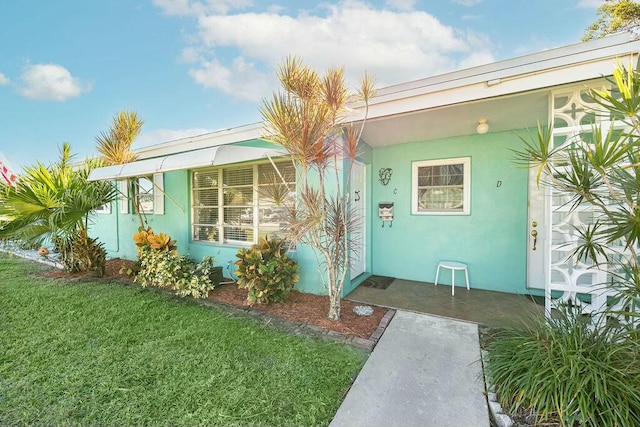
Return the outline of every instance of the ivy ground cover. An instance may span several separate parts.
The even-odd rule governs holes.
[[[362,351],[344,345],[295,336],[275,330],[252,319],[236,317],[155,291],[117,283],[91,282],[77,283],[41,277],[41,265],[0,254],[0,425],[327,425],[335,413],[346,391],[367,358]]]

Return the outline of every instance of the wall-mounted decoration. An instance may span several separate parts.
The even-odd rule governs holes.
[[[379,181],[385,186],[389,183],[392,173],[393,172],[391,168],[381,168],[379,171]]]
[[[380,202],[379,205],[379,216],[382,221],[382,227],[384,228],[385,222],[389,222],[391,228],[394,216],[394,202]]]

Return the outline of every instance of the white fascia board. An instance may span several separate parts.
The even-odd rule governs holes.
[[[135,150],[139,159],[163,156],[206,148],[243,142],[262,138],[265,133],[262,123],[251,124],[200,135],[167,142],[145,147]]]
[[[368,118],[373,118],[389,114],[386,110],[399,113],[460,103],[529,90],[539,89],[551,86],[611,75],[617,61],[626,61],[633,60],[640,50],[640,41],[634,41],[627,32],[585,43],[581,43],[496,63],[477,67],[381,89],[376,97],[370,101]],[[349,117],[349,121],[358,121],[363,119],[362,103],[351,104],[353,114]],[[569,81],[560,77],[557,82],[554,76],[565,74],[564,70],[569,70],[575,77]],[[411,107],[417,98],[424,98],[427,106],[419,107]],[[545,75],[547,80],[539,80],[537,86],[530,85],[536,79],[531,79],[532,75]],[[468,98],[452,96],[461,89],[468,93]],[[492,91],[480,89],[481,95],[474,88],[486,88],[503,86],[500,90]],[[515,87],[503,83],[517,81],[522,83]],[[407,108],[394,108],[389,105],[399,106],[407,103]],[[603,63],[608,64],[609,69],[601,69]],[[507,87],[511,87],[511,92],[503,90]]]
[[[638,52],[640,48],[640,41],[635,41],[627,32],[609,37],[549,50],[537,53],[462,70],[379,89],[377,96],[369,104],[382,103],[397,99],[474,84],[480,82],[497,81],[541,71],[575,65],[584,62],[596,61],[605,58],[616,57]]]
[[[146,176],[160,173],[204,167],[230,164],[263,159],[270,157],[282,157],[288,153],[283,150],[264,148],[227,145],[222,145],[193,151],[181,152],[154,158],[144,159],[124,164],[93,169],[90,173],[88,179],[89,181],[104,180],[120,180],[140,176]]]
[[[490,85],[486,80],[474,84],[406,97],[391,101],[370,105],[367,118],[371,119],[440,107],[531,91],[610,76],[618,61],[624,63],[634,59],[635,55],[629,55],[625,57],[609,58],[591,62],[587,62],[567,67],[544,70],[494,82]],[[364,118],[364,112],[358,108],[348,119],[348,121],[357,122]]]

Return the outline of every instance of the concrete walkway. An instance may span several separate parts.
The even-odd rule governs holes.
[[[347,395],[330,425],[334,427],[345,426],[361,426],[486,427],[490,425],[481,366],[478,330],[475,324],[398,310]]]

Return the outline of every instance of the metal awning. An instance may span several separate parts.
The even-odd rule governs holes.
[[[115,165],[93,169],[90,173],[88,179],[89,181],[108,180],[115,180],[139,176],[151,175],[155,173],[166,172],[209,166],[217,166],[286,155],[286,151],[273,149],[241,146],[225,145],[169,155],[161,157],[146,159],[120,165]]]

